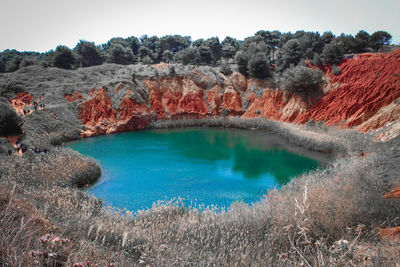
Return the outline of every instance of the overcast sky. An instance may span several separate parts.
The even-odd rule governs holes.
[[[222,40],[227,35],[241,40],[252,35],[259,30],[277,30],[284,32],[301,30],[325,32],[329,30],[338,36],[342,32],[355,35],[359,30],[365,30],[371,34],[379,29],[389,32],[393,37],[392,43],[400,43],[400,0],[238,0],[73,0],[64,1],[50,0],[2,0],[0,20],[0,51],[7,49],[16,49],[22,51],[36,51],[43,52],[55,48],[59,43],[73,48],[80,39],[93,41],[97,44],[103,43],[114,37],[142,36],[143,34],[162,36],[169,34],[191,35],[192,40],[217,36]]]

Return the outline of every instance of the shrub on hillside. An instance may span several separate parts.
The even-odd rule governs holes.
[[[1,58],[0,59],[0,73],[2,73],[6,71],[6,68],[5,64]]]
[[[67,69],[71,69],[74,64],[76,63],[76,59],[71,49],[65,46],[59,45],[61,46],[57,46],[52,59],[53,63],[54,66],[60,68]]]
[[[229,63],[223,63],[220,68],[220,72],[226,76],[230,75],[232,72],[232,71],[230,67]]]
[[[171,63],[173,62],[174,54],[173,52],[169,50],[165,50],[163,53],[163,61],[167,63]]]
[[[5,64],[5,68],[6,72],[13,72],[19,69],[20,68],[20,64],[22,61],[23,60],[21,56],[16,56],[11,60],[9,61]]]
[[[80,65],[83,67],[93,66],[96,65],[100,65],[103,63],[103,59],[99,49],[95,46],[94,42],[90,42],[82,40],[81,40],[74,49],[77,54],[78,54]]]
[[[341,47],[339,45],[335,44],[327,44],[324,48],[322,52],[322,58],[324,62],[324,63],[331,64],[340,64],[343,60],[343,51]]]
[[[338,75],[342,72],[341,71],[340,67],[336,65],[332,65],[332,74],[334,75]]]
[[[314,70],[310,68],[303,66],[299,65],[293,68],[293,66],[284,71],[281,77],[280,81],[283,89],[291,91],[314,91],[319,90],[323,83],[322,74],[321,70]]]
[[[21,119],[7,102],[7,100],[3,98],[0,98],[0,136],[4,136],[17,135],[22,133],[21,127],[22,123]]]
[[[128,47],[124,47],[123,45],[119,44],[112,44],[110,48],[109,55],[108,54],[109,60],[109,61],[113,63],[125,65],[132,64],[136,62],[136,59],[132,52],[132,50]]]
[[[27,57],[23,59],[20,64],[20,68],[21,68],[34,65],[39,65],[39,62],[37,58],[35,57]]]
[[[247,54],[244,51],[240,50],[236,53],[235,58],[235,62],[237,63],[238,67],[238,71],[243,75],[247,76],[248,74],[248,63],[249,59]]]
[[[299,63],[303,56],[303,50],[299,39],[291,39],[284,44],[281,50],[279,57],[277,61],[277,70],[282,71],[286,69],[292,65],[296,65]]]
[[[258,78],[265,78],[272,75],[271,74],[269,68],[269,63],[265,52],[259,52],[251,56],[248,62],[248,72],[250,76]]]
[[[315,52],[312,61],[311,59],[311,64],[315,66],[321,67],[323,64],[321,57],[316,53]]]

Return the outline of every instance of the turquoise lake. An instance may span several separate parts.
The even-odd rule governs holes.
[[[159,200],[168,200],[178,197],[183,198],[185,205],[201,204],[222,207],[228,207],[233,201],[243,201],[250,204],[260,200],[269,189],[277,188],[286,183],[293,177],[318,167],[329,160],[325,154],[311,152],[286,142],[276,135],[260,130],[250,130],[207,128],[188,128],[186,129],[150,130],[115,134],[83,139],[68,144],[67,146],[99,161],[102,168],[102,176],[99,181],[88,189],[91,194],[101,198],[105,204],[120,208],[126,208],[133,211],[150,207]]]

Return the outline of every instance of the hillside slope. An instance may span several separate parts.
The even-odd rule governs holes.
[[[248,78],[236,72],[226,77],[215,68],[160,64],[151,66],[141,65],[124,66],[109,64],[71,71],[52,68],[28,67],[13,73],[0,75],[1,95],[7,97],[21,116],[24,108],[33,111],[25,116],[24,127],[42,135],[86,136],[134,130],[146,127],[153,121],[171,119],[238,116],[245,118],[254,118],[259,117],[287,122],[302,123],[312,121],[345,128],[356,128],[362,132],[373,131],[378,140],[388,140],[398,135],[400,127],[400,105],[398,99],[400,95],[400,49],[387,54],[362,54],[353,59],[347,59],[340,65],[341,71],[340,75],[334,77],[329,66],[324,68],[326,82],[322,95],[307,95],[303,93],[291,93],[278,89],[279,85],[271,81]],[[45,104],[46,110],[33,110],[33,101]],[[47,117],[47,122],[39,121],[43,116]]]

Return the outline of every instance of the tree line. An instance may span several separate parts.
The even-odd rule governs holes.
[[[265,78],[272,75],[272,69],[277,72],[282,73],[295,66],[303,64],[306,59],[316,65],[329,64],[338,64],[343,60],[344,54],[378,51],[381,47],[390,43],[392,36],[384,31],[377,31],[370,35],[365,31],[359,31],[355,36],[343,34],[336,36],[331,32],[326,32],[321,35],[317,32],[298,31],[294,33],[282,33],[278,31],[266,31],[262,30],[242,41],[228,36],[222,41],[217,37],[192,41],[191,36],[169,35],[161,37],[144,35],[139,38],[133,36],[126,38],[113,38],[104,44],[97,45],[93,42],[82,40],[72,49],[63,45],[58,45],[55,49],[44,53],[30,52],[21,52],[14,50],[6,50],[0,53],[0,72],[12,72],[26,66],[37,64],[47,67],[56,67],[64,69],[73,69],[98,65],[105,63],[127,64],[154,64],[162,62],[171,63],[181,63],[187,65],[207,65],[220,66],[221,72],[230,73],[230,63],[237,64],[238,71],[245,75],[260,78]]]

